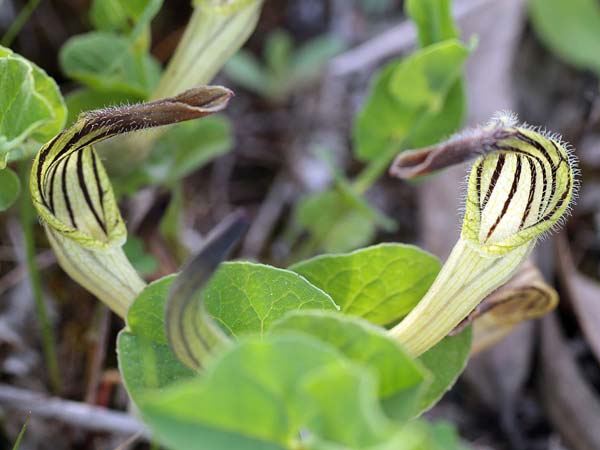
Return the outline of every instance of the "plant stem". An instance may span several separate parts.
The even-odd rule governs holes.
[[[49,379],[52,391],[58,394],[61,390],[61,381],[57,356],[55,340],[49,319],[46,305],[44,301],[42,290],[40,273],[36,264],[35,257],[34,223],[35,219],[34,209],[29,196],[25,192],[21,194],[20,205],[20,221],[23,233],[25,248],[25,256],[27,269],[35,304],[37,318],[41,333],[44,358],[47,366]],[[28,163],[22,162],[19,167],[22,182],[24,186],[28,185],[28,178],[30,170]]]
[[[394,158],[399,152],[398,148],[403,148],[402,145],[394,145],[387,148],[375,159],[370,162],[358,175],[353,182],[353,187],[357,194],[364,194],[381,176],[387,169]]]
[[[429,290],[412,311],[397,325],[389,331],[390,336],[397,340],[409,354],[416,357],[420,355],[436,344],[452,330],[489,294],[510,279],[529,254],[533,246],[533,242],[519,247],[503,256],[497,257],[483,256],[461,236]]]
[[[38,6],[41,0],[29,0],[25,6],[21,10],[7,31],[0,42],[0,44],[6,47],[10,46],[29,18]]]
[[[13,446],[12,450],[18,450],[20,446],[23,437],[27,428],[28,423],[30,418],[28,415],[21,429]],[[0,3],[1,5],[1,0]]]

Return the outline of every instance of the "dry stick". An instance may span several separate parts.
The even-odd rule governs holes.
[[[97,327],[94,333],[94,346],[92,360],[90,363],[90,375],[85,398],[85,402],[89,404],[96,404],[96,399],[98,386],[101,378],[101,374],[106,356],[107,350],[107,341],[110,328],[111,311],[104,305],[98,302],[98,320]]]
[[[29,0],[16,17],[12,22],[12,23],[0,42],[0,45],[7,47],[10,47],[12,43],[37,7],[39,6],[40,0]]]
[[[345,76],[365,69],[377,65],[381,61],[396,55],[399,53],[407,50],[414,45],[416,38],[416,32],[414,24],[408,21],[404,21],[398,25],[387,30],[358,46],[346,52],[339,55],[332,60],[329,66],[330,73],[335,76]],[[474,12],[490,3],[493,0],[475,0],[466,2],[464,1],[457,4],[453,12],[454,17],[459,21]]]
[[[127,450],[129,449],[135,444],[143,437],[141,432],[139,432],[129,437],[117,447],[113,450]]]
[[[15,267],[0,278],[0,296],[8,290],[22,281],[27,275],[27,266],[23,263]],[[52,250],[45,250],[36,255],[35,259],[35,263],[39,270],[41,270],[49,267],[56,263],[56,258]]]
[[[136,418],[125,413],[114,411],[101,407],[88,405],[83,403],[48,396],[27,390],[14,387],[0,383],[0,404],[3,408],[10,409],[41,418],[55,420],[90,431],[109,433],[128,436],[139,433],[148,438],[148,432]]]
[[[271,234],[285,206],[289,201],[293,191],[292,185],[289,181],[288,175],[282,172],[278,175],[264,201],[246,236],[241,252],[244,258],[255,258],[259,256],[267,240]]]

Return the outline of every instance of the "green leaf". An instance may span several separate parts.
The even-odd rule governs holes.
[[[160,234],[165,240],[171,251],[178,262],[184,262],[188,255],[188,251],[186,247],[182,242],[181,235],[183,228],[182,222],[184,215],[183,182],[178,182],[171,189],[171,197],[167,208],[160,222],[159,227]]]
[[[314,250],[321,248],[327,252],[341,252],[355,249],[369,243],[373,238],[378,226],[389,231],[395,230],[395,222],[370,206],[366,199],[356,192],[350,184],[335,166],[331,166],[335,177],[335,185],[328,190],[306,195],[296,204],[295,217],[298,224],[309,231],[316,248]]]
[[[336,306],[330,296],[294,272],[265,265],[247,262],[224,262],[205,288],[204,298],[207,309],[224,329],[233,336],[248,333],[258,333],[262,335],[273,322],[289,311],[311,309],[324,309],[335,310]]]
[[[129,329],[132,333],[158,343],[167,344],[167,339],[165,333],[164,315],[165,303],[170,286],[176,277],[176,273],[155,281],[150,284],[143,290],[129,309],[127,316],[127,324]]]
[[[290,331],[304,333],[317,338],[336,348],[354,363],[367,367],[377,374],[378,384],[376,389],[379,397],[383,399],[386,412],[396,420],[404,420],[414,416],[422,386],[427,375],[420,365],[412,360],[395,341],[386,335],[385,330],[359,319],[328,311],[295,311],[287,314],[273,325],[271,333]]]
[[[117,344],[119,367],[128,391],[136,404],[144,391],[166,387],[181,380],[196,376],[196,373],[184,366],[173,353],[167,343],[164,321],[165,300],[170,286],[177,275],[170,275],[150,284],[143,290],[129,309],[127,316],[127,323],[128,327],[119,333]]]
[[[269,336],[266,340],[246,339],[225,353],[208,368],[202,378],[189,381],[156,394],[149,394],[140,405],[142,415],[165,444],[180,450],[267,448],[265,449],[300,448],[301,430],[305,433],[307,441],[338,444],[338,448],[368,448],[387,441],[396,429],[383,413],[376,399],[376,379],[367,369],[349,363],[337,350],[308,336],[290,334]]]
[[[412,245],[398,244],[380,244],[346,254],[334,255],[322,255],[293,265],[290,269],[298,272],[314,285],[328,293],[346,314],[362,317],[376,324],[385,325],[396,321],[407,315],[427,291],[440,269],[440,264],[436,257]]]
[[[203,377],[169,389],[162,394],[150,395],[140,405],[143,416],[166,443],[180,450],[209,448],[213,450],[218,448],[203,447],[205,426],[214,427],[224,432],[237,433],[248,437],[272,442],[286,448],[289,443],[297,439],[297,433],[309,412],[294,409],[294,396],[300,380],[311,371],[336,361],[338,354],[334,349],[322,345],[319,341],[303,336],[278,336],[266,341],[255,339],[242,342],[219,358],[214,365],[208,367]],[[171,432],[170,426],[174,418],[183,423],[178,433]],[[188,425],[183,435],[183,424]],[[173,418],[165,423],[164,418]]]
[[[292,64],[290,72],[295,82],[298,83],[309,81],[318,76],[325,64],[333,57],[344,49],[344,43],[339,37],[326,35],[317,37],[311,40],[298,49],[293,58]]]
[[[113,180],[119,194],[133,194],[143,187],[151,185],[156,186],[163,186],[173,190],[182,179],[191,174],[219,156],[225,154],[233,148],[233,142],[230,122],[223,116],[211,116],[199,121],[186,122],[169,127],[160,137],[152,148],[150,154],[141,167],[123,177],[117,178]]]
[[[130,32],[134,26],[146,26],[159,11],[163,2],[162,0],[94,0],[90,10],[90,19],[94,27],[98,30],[105,31],[126,32]]]
[[[266,40],[264,54],[266,66],[271,73],[276,77],[280,77],[289,72],[291,58],[293,50],[293,44],[291,35],[286,30],[275,30],[269,34]]]
[[[451,426],[443,422],[432,424],[422,420],[420,421],[413,421],[406,426],[395,436],[394,443],[386,449],[393,450],[468,450],[461,444],[455,429]]]
[[[465,107],[461,87],[455,87],[460,79],[469,50],[457,40],[447,40],[418,51],[401,61],[388,64],[376,78],[364,107],[357,117],[353,132],[355,151],[358,158],[364,161],[372,161],[382,154],[387,154],[392,150],[399,151],[406,148],[420,146],[435,142],[446,135],[454,132],[463,120]],[[459,90],[450,97],[450,93],[455,89]]]
[[[164,388],[197,376],[196,373],[181,363],[171,350],[169,346],[123,329],[118,335],[117,344],[117,353],[119,365],[119,369],[128,393],[137,405],[146,392]]]
[[[93,32],[73,37],[61,48],[60,59],[61,66],[66,75],[95,90],[136,96],[140,99],[145,99],[156,85],[160,77],[161,71],[159,63],[152,57],[144,52],[136,51],[132,42],[126,38],[109,32]]]
[[[204,289],[204,299],[207,309],[213,316],[231,335],[236,336],[246,333],[258,333],[262,335],[272,323],[289,311],[312,309],[322,309],[335,310],[336,306],[329,295],[312,285],[302,277],[294,272],[265,265],[247,262],[229,262],[221,265]],[[160,343],[167,343],[164,331],[164,306],[168,291],[176,276],[172,275],[162,278],[147,286],[129,309],[127,319],[128,326],[133,333]]]
[[[110,106],[132,103],[138,100],[138,97],[118,92],[100,92],[85,88],[81,88],[70,93],[65,97],[68,113],[67,125],[73,124],[82,112],[103,108]]]
[[[330,443],[356,449],[368,448],[387,441],[391,438],[393,431],[392,425],[385,416],[377,400],[377,381],[373,374],[364,367],[357,366],[349,367],[342,365],[329,365],[308,375],[303,381],[301,391],[308,399],[308,404],[318,411],[308,423],[307,427],[314,436],[309,437],[308,448],[314,447],[315,442]]]
[[[459,31],[452,17],[450,0],[408,0],[405,4],[405,10],[407,14],[417,25],[419,40],[421,47],[425,47],[432,44],[446,40],[459,37]]]
[[[428,369],[432,376],[432,381],[425,391],[420,400],[420,412],[425,411],[432,407],[443,395],[448,390],[452,387],[466,366],[470,354],[472,338],[472,328],[468,327],[460,333],[454,336],[450,336],[445,338],[429,350],[419,357],[419,361]]]
[[[25,140],[30,139],[40,143],[46,142],[63,129],[66,116],[66,109],[58,87],[53,79],[37,66],[19,55],[4,47],[0,46],[0,84],[2,88],[2,94],[0,98],[0,161],[4,161],[10,151],[23,144]]]
[[[266,73],[258,59],[251,53],[242,49],[235,54],[224,66],[224,72],[231,81],[252,92],[265,96],[269,85],[270,75]]]
[[[0,211],[6,211],[18,198],[20,193],[21,187],[20,181],[18,176],[15,172],[8,168],[0,169]]]
[[[299,200],[296,206],[295,217],[299,225],[307,229],[311,234],[318,247],[328,252],[338,252],[356,248],[366,244],[373,239],[376,229],[373,218],[361,211],[356,210],[336,188],[327,191],[309,194]]]
[[[596,0],[529,0],[529,13],[534,30],[545,45],[562,59],[580,69],[590,69],[600,76],[600,24],[600,3]]]
[[[129,236],[123,247],[124,252],[134,268],[140,275],[149,275],[155,272],[158,267],[158,263],[155,257],[144,250],[144,244],[142,240],[133,236]]]
[[[233,146],[231,123],[223,116],[211,116],[199,121],[191,121],[175,125],[166,131],[153,149],[148,162],[144,168],[152,184],[160,184],[171,187],[177,182],[219,156],[228,152]]]

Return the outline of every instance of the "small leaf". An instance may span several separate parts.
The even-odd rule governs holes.
[[[0,169],[0,211],[4,211],[10,207],[19,197],[21,188],[21,184],[18,176],[15,172],[8,168]]]
[[[281,77],[289,71],[290,62],[293,50],[293,44],[291,35],[286,30],[275,30],[269,34],[266,40],[264,54],[266,66],[275,77]]]
[[[335,186],[327,190],[307,195],[298,202],[294,213],[297,223],[308,230],[311,234],[311,239],[316,243],[316,247],[332,253],[352,250],[367,244],[372,240],[378,226],[389,231],[394,230],[396,225],[393,221],[377,210],[370,206],[366,199],[356,192],[350,183],[331,162],[335,178]]]
[[[150,284],[140,293],[128,311],[127,316],[127,328],[118,333],[117,348],[119,367],[129,394],[137,404],[142,393],[148,390],[166,387],[180,380],[194,377],[196,373],[182,364],[171,350],[166,340],[164,318],[165,303],[169,288],[176,276],[171,274]]]
[[[169,345],[158,342],[146,337],[123,329],[119,334],[117,341],[117,353],[119,365],[119,370],[123,378],[127,391],[133,400],[138,405],[146,392],[167,387],[177,383],[197,376],[196,372],[183,365],[170,349]]]
[[[353,362],[369,368],[377,374],[378,383],[377,388],[378,396],[383,399],[385,411],[396,420],[404,420],[414,416],[422,386],[428,374],[404,352],[397,342],[385,334],[385,330],[358,319],[327,311],[295,311],[287,314],[273,325],[270,333],[279,333],[289,331],[304,333],[317,338],[336,348]]]
[[[174,185],[172,189],[168,206],[160,222],[159,227],[160,234],[164,238],[175,258],[179,261],[184,261],[188,256],[188,250],[182,242],[181,236],[183,228],[184,206],[183,183],[179,182]]]
[[[318,76],[326,63],[333,57],[344,49],[344,44],[342,40],[335,36],[324,35],[315,38],[309,41],[298,49],[293,58],[293,63],[290,69],[290,73],[295,83],[303,83],[310,81]]]
[[[600,35],[598,31],[600,27],[600,4],[595,0],[532,0],[528,1],[530,17],[533,27],[542,42],[559,56],[567,62],[581,69],[590,69],[600,76]]]
[[[66,75],[95,90],[136,96],[139,100],[147,98],[157,84],[161,73],[160,65],[154,58],[144,52],[136,52],[133,43],[126,38],[113,33],[103,32],[92,32],[70,38],[59,53],[61,66]]]
[[[466,366],[470,352],[472,339],[472,328],[468,327],[460,333],[454,336],[448,336],[418,358],[418,359],[429,371],[432,376],[432,381],[425,391],[420,400],[420,412],[425,411],[432,407],[443,395],[448,390],[452,387]]]
[[[90,10],[90,19],[94,27],[98,30],[104,31],[129,32],[135,27],[140,27],[147,26],[152,19],[158,12],[162,6],[163,0],[94,0]]]
[[[299,225],[308,230],[319,247],[328,252],[337,252],[350,250],[366,244],[373,239],[376,229],[373,219],[360,211],[355,210],[335,189],[307,195],[297,203],[295,213],[296,219]]]
[[[353,133],[356,156],[364,161],[372,161],[380,155],[389,153],[390,149],[399,151],[405,148],[422,146],[435,142],[456,130],[463,119],[465,107],[462,86],[456,84],[460,79],[469,50],[456,40],[447,40],[418,51],[401,61],[388,64],[376,78],[366,102],[356,120]]]
[[[418,29],[419,41],[422,48],[432,44],[446,40],[459,37],[459,31],[452,17],[450,0],[408,0],[405,4],[405,11],[415,23]]]
[[[155,281],[148,285],[138,296],[128,311],[127,318],[127,324],[130,331],[136,335],[161,344],[167,344],[167,339],[165,333],[164,314],[165,304],[171,284],[176,279],[176,274],[172,274]]]
[[[205,290],[204,296],[207,309],[224,329],[232,336],[248,333],[263,334],[273,322],[289,311],[311,309],[322,309],[335,310],[336,306],[329,295],[311,284],[298,274],[287,270],[265,265],[247,262],[231,262],[222,264]]]
[[[132,264],[135,270],[143,276],[152,274],[158,269],[158,262],[154,256],[146,252],[144,248],[144,244],[142,240],[138,238],[130,236],[127,240],[123,247],[125,254]]]
[[[307,278],[311,283],[327,292],[342,309],[344,313],[361,317],[378,324],[383,325],[396,321],[407,315],[423,296],[435,278],[440,268],[439,261],[434,256],[411,245],[397,244],[380,244],[347,254],[318,256],[312,259],[295,264],[290,268]]]
[[[224,66],[224,72],[231,81],[252,92],[262,95],[266,95],[269,83],[269,76],[263,68],[257,58],[251,53],[242,49],[235,54]]]
[[[57,85],[43,70],[19,55],[4,47],[0,46],[0,83],[2,87],[2,96],[0,96],[0,161],[5,161],[8,153],[29,139],[39,142],[44,142],[59,132],[64,125],[66,114],[66,109],[61,95]]]
[[[144,169],[152,184],[162,184],[170,187],[182,179],[217,157],[228,152],[233,147],[231,124],[224,116],[213,116],[202,121],[179,124],[166,131],[153,149],[149,159]]]

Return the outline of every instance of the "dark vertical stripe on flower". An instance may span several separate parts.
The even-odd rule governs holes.
[[[70,200],[68,191],[67,176],[67,172],[70,156],[65,159],[63,165],[61,187],[61,194],[64,200],[66,209],[67,209],[70,220],[73,228],[77,228]]]
[[[537,178],[537,171],[534,160],[526,159],[530,170],[530,180],[529,193],[527,202],[526,206],[519,228],[522,228],[526,221],[530,213],[533,200],[535,195]]]
[[[490,229],[485,240],[489,239],[502,219],[505,215],[512,200],[517,190],[522,168],[521,157],[517,155],[516,158],[516,168],[510,191],[504,203],[503,208],[500,214],[497,218],[495,222]]]
[[[485,208],[492,194],[498,179],[504,166],[506,157],[504,153],[501,153],[498,157],[498,159],[493,173],[485,196],[481,207],[482,211]]]
[[[79,186],[82,191],[85,201],[88,207],[92,213],[97,223],[100,227],[106,236],[108,234],[106,226],[100,217],[93,204],[86,182],[84,174],[83,165],[83,158],[85,154],[85,151],[81,151],[77,153],[77,174]]]

